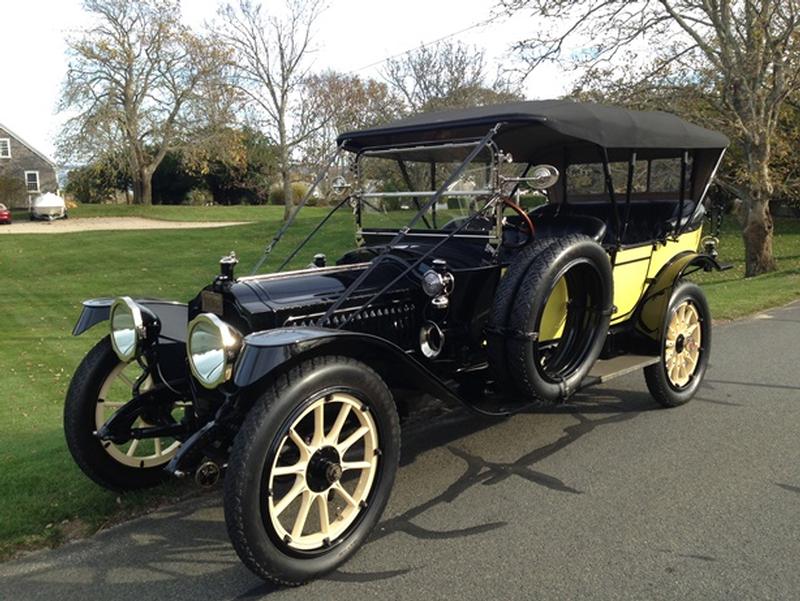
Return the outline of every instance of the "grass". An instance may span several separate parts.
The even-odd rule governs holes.
[[[73,532],[84,533],[190,490],[190,486],[169,485],[152,492],[117,497],[90,482],[79,471],[68,454],[61,429],[63,401],[72,372],[84,354],[104,332],[103,325],[76,339],[69,334],[84,298],[125,294],[187,300],[216,275],[218,258],[235,248],[241,258],[239,273],[247,273],[274,232],[282,215],[282,207],[150,207],[84,206],[71,211],[71,218],[122,215],[135,215],[175,220],[225,220],[253,222],[247,225],[207,230],[90,232],[47,236],[17,235],[0,237],[0,302],[4,308],[0,326],[0,363],[3,373],[0,383],[0,471],[4,475],[0,498],[0,558],[19,548],[58,543]],[[726,226],[721,247],[722,259],[735,262],[735,269],[721,274],[701,274],[716,318],[732,318],[800,297],[800,221],[779,221],[775,246],[781,269],[776,273],[743,281],[742,244],[733,224]],[[352,217],[343,211],[293,264],[306,265],[314,252],[325,251],[331,259],[354,245]],[[325,209],[308,208],[279,248],[286,252],[319,220]],[[276,266],[280,253],[264,267]]]

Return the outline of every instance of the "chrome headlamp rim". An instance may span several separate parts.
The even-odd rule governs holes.
[[[141,350],[142,343],[146,336],[146,328],[141,308],[131,297],[123,296],[115,299],[110,308],[109,313],[109,323],[110,337],[112,348],[120,360],[126,363],[130,362],[138,356]],[[115,314],[122,306],[125,310],[130,313],[133,324],[133,330],[135,338],[130,352],[126,353],[118,346],[115,334],[114,321]]]
[[[232,379],[234,363],[242,346],[242,336],[235,328],[212,313],[202,313],[189,322],[187,337],[187,356],[190,369],[195,379],[204,387],[208,389],[213,389]],[[208,378],[204,373],[200,372],[194,360],[194,354],[192,350],[192,340],[194,332],[200,325],[209,325],[218,331],[222,342],[223,362],[223,368],[215,379]]]

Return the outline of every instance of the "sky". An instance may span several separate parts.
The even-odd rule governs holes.
[[[0,0],[0,122],[42,152],[53,158],[56,138],[64,119],[56,110],[67,63],[65,37],[77,34],[87,19],[78,0]],[[494,3],[490,0],[329,0],[328,8],[318,18],[312,58],[314,70],[331,69],[379,78],[381,65],[370,66],[389,56],[399,54],[484,21],[489,17]],[[524,37],[531,26],[531,17],[519,14],[457,35],[451,39],[485,48],[488,62],[503,60],[511,44]],[[546,66],[527,79],[524,91],[529,98],[550,98],[564,94],[569,88],[569,80],[554,66]],[[182,0],[184,19],[190,26],[199,27],[215,17],[219,0]],[[278,0],[264,0],[265,9]]]

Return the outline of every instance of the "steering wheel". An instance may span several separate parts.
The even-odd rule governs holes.
[[[532,220],[528,214],[522,207],[515,203],[510,198],[503,199],[503,205],[511,208],[521,219],[520,223],[514,224],[509,223],[504,218],[503,223],[503,234],[502,245],[508,248],[514,249],[523,247],[532,241],[534,236],[535,230]],[[515,243],[507,239],[506,233],[512,234],[518,239]]]

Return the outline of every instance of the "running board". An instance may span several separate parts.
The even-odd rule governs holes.
[[[661,359],[657,356],[629,355],[622,355],[611,359],[603,360],[599,360],[595,363],[590,372],[581,383],[579,389],[603,383],[618,377],[623,376],[646,367],[657,363]]]

